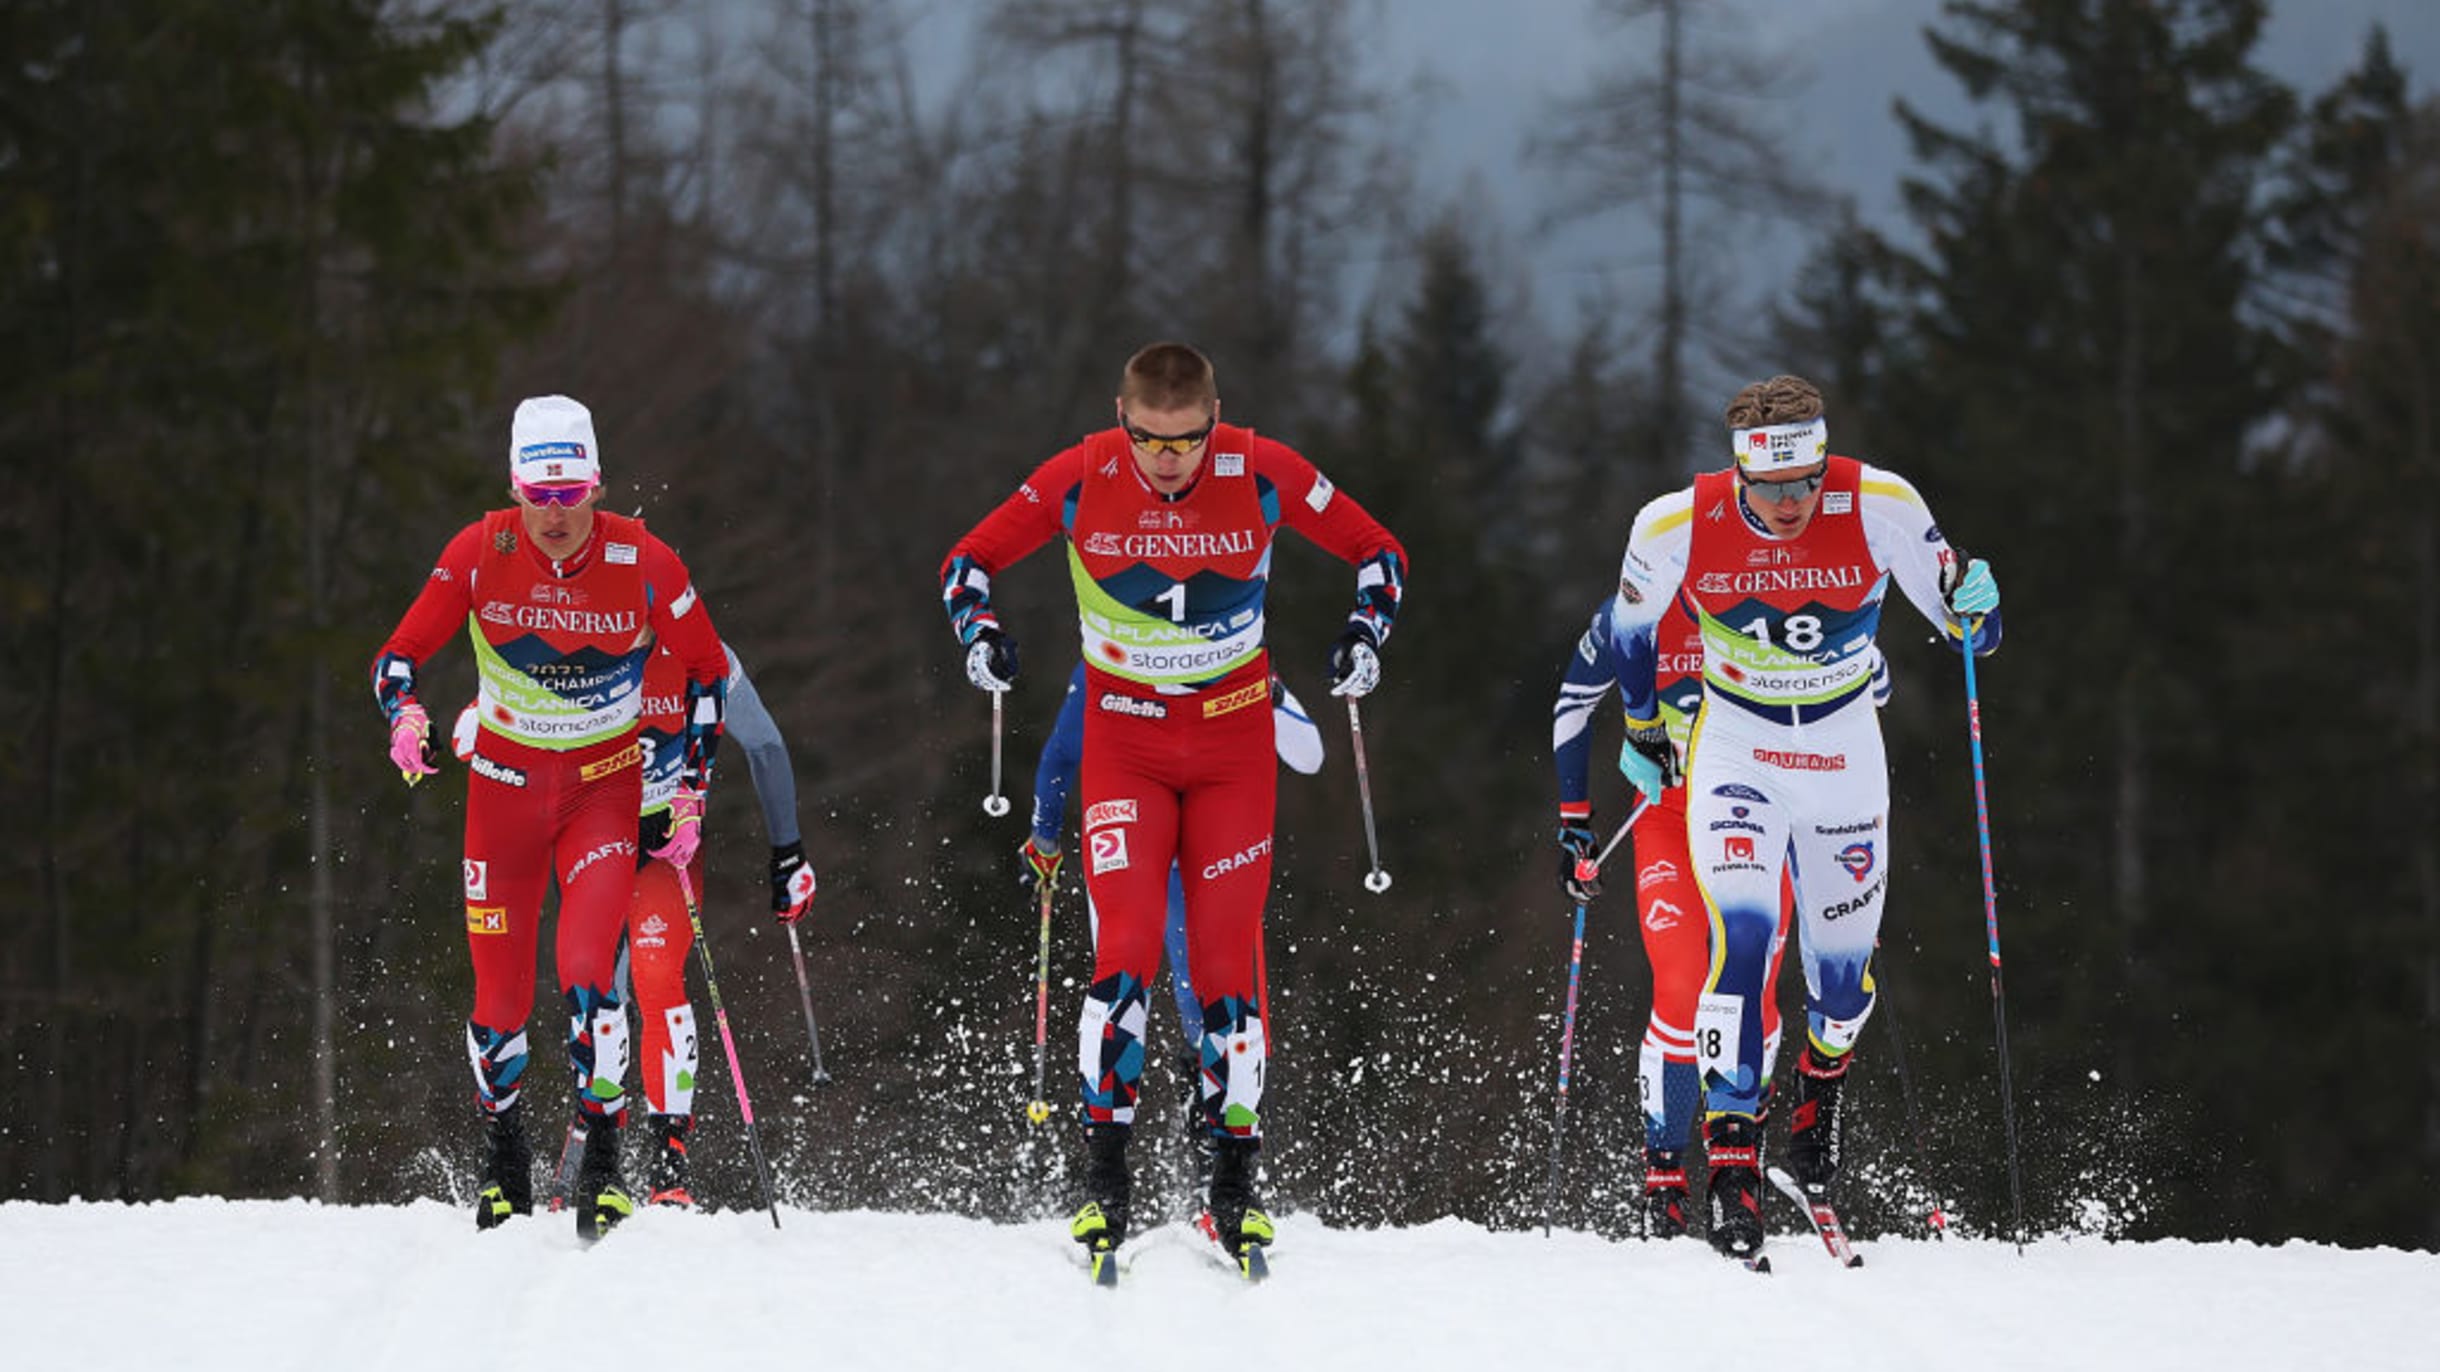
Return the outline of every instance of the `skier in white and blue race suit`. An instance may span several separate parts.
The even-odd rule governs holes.
[[[1761,1247],[1759,1122],[1765,1077],[1761,1012],[1784,864],[1795,880],[1797,928],[1807,986],[1807,1043],[1798,1063],[1796,1105],[1790,1116],[1790,1169],[1808,1192],[1826,1200],[1837,1170],[1837,1094],[1875,995],[1871,964],[1889,881],[1888,775],[1872,688],[1881,605],[1892,581],[1947,641],[1986,655],[1999,644],[1998,589],[1986,562],[1964,559],[1944,538],[1915,487],[1894,473],[1830,453],[1819,391],[1801,378],[1781,376],[1743,388],[1726,411],[1735,463],[1647,504],[1635,519],[1611,614],[1629,657],[1653,652],[1653,630],[1673,603],[1683,604],[1702,634],[1704,699],[1686,755],[1689,848],[1711,929],[1711,969],[1696,1014],[1696,1051],[1705,1086],[1712,1244],[1743,1257]],[[1620,768],[1638,788],[1655,797],[1675,778],[1678,764],[1643,669],[1619,674],[1629,720]]]

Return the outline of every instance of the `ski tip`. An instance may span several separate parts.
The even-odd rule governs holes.
[[[1090,1257],[1090,1273],[1093,1284],[1098,1287],[1115,1288],[1118,1284],[1119,1266],[1115,1249],[1093,1251]]]
[[[1859,1268],[1864,1265],[1863,1257],[1859,1254],[1849,1253],[1843,1264],[1847,1269]]]
[[[1239,1257],[1240,1272],[1248,1283],[1260,1283],[1266,1281],[1270,1275],[1268,1262],[1262,1246],[1255,1244],[1247,1244]]]
[[[1753,1257],[1739,1260],[1748,1271],[1766,1275],[1771,1273],[1772,1267],[1768,1255],[1758,1255]]]

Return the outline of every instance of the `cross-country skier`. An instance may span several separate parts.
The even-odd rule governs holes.
[[[466,1037],[490,1144],[475,1215],[480,1229],[532,1210],[531,1155],[521,1107],[542,895],[555,878],[560,894],[555,966],[569,1015],[569,1058],[588,1135],[578,1175],[576,1214],[579,1233],[596,1238],[633,1211],[618,1169],[629,1029],[616,986],[617,948],[634,889],[643,754],[638,733],[646,660],[657,635],[685,672],[681,776],[668,837],[655,855],[682,865],[693,857],[720,729],[727,667],[718,637],[679,557],[638,521],[599,511],[600,457],[589,411],[564,396],[526,399],[513,417],[510,470],[514,507],[495,511],[455,535],[373,665],[373,686],[390,728],[390,758],[410,784],[437,771],[429,717],[417,694],[417,671],[464,623],[471,631],[481,687],[465,824],[464,911],[476,989]]]
[[[1684,1154],[1700,1101],[1693,1032],[1694,1011],[1708,970],[1708,924],[1693,876],[1686,826],[1686,795],[1682,780],[1645,808],[1631,835],[1638,921],[1653,980],[1652,1002],[1639,1055],[1639,1090],[1645,1122],[1645,1213],[1648,1234],[1673,1239],[1688,1232],[1688,1193]],[[1570,657],[1554,710],[1553,745],[1561,797],[1559,809],[1560,884],[1572,901],[1587,903],[1603,889],[1599,877],[1579,879],[1578,863],[1600,853],[1589,789],[1592,720],[1597,707],[1627,669],[1608,599],[1603,600]],[[1682,764],[1701,699],[1702,646],[1698,629],[1683,610],[1673,605],[1654,632],[1656,651],[1638,658]],[[1777,996],[1766,991],[1763,1002],[1765,1096],[1780,1037]],[[1793,894],[1784,889],[1766,988],[1776,988]],[[1886,702],[1890,679],[1885,661],[1875,670],[1875,701]]]
[[[1062,707],[1040,757],[1035,778],[1031,835],[1020,847],[1020,879],[1030,895],[1055,878],[1063,858],[1061,842],[1067,800],[1081,760],[1086,693],[1085,666],[1081,661],[1072,673]],[[1185,925],[1183,878],[1174,862],[1169,875],[1164,944],[1181,1034],[1178,1063],[1181,1080],[1199,1084],[1202,1011],[1190,974]],[[1307,776],[1319,771],[1324,755],[1320,730],[1275,672],[1271,678],[1276,749],[1283,763]],[[1203,1121],[1199,1089],[1189,1089],[1185,1127],[1190,1146],[1208,1163],[1212,1139]],[[1088,898],[1088,918],[1097,929],[1099,916]]]
[[[655,853],[657,836],[677,820],[673,804],[682,787],[685,710],[685,672],[673,652],[656,651],[646,672],[643,735],[646,750],[639,867],[629,925],[630,958],[641,1031],[641,1066],[654,1150],[647,1202],[658,1205],[692,1206],[686,1155],[699,1050],[696,1023],[686,991],[686,960],[693,947],[693,930],[675,866]],[[783,736],[733,651],[722,646],[727,664],[724,736],[745,752],[770,846],[771,909],[784,926],[804,917],[816,896],[817,877],[805,854],[799,828],[792,762]]]
[[[1790,1169],[1810,1194],[1826,1199],[1839,1170],[1839,1091],[1875,995],[1870,967],[1890,869],[1887,769],[1873,696],[1875,634],[1890,580],[1944,634],[1987,654],[2000,642],[1997,585],[1986,562],[1962,559],[1944,538],[1916,490],[1898,475],[1830,452],[1819,390],[1799,377],[1780,376],[1742,388],[1725,411],[1735,462],[1645,506],[1634,523],[1611,613],[1631,668],[1621,676],[1629,722],[1620,768],[1644,794],[1657,797],[1678,778],[1679,761],[1640,657],[1655,652],[1655,630],[1673,604],[1682,604],[1701,632],[1704,698],[1687,751],[1687,826],[1696,880],[1710,919],[1711,966],[1693,1026],[1706,1099],[1711,1243],[1727,1254],[1750,1257],[1761,1245],[1759,1124],[1764,1078],[1763,1011],[1783,873],[1793,872],[1807,996],[1807,1033],[1791,1116]]]
[[[625,929],[636,1009],[641,1025],[639,1055],[653,1151],[646,1203],[682,1207],[693,1205],[687,1163],[694,1086],[699,1067],[698,1033],[686,987],[686,959],[693,946],[693,927],[676,867],[652,854],[666,842],[684,764],[685,671],[674,653],[657,646],[646,666],[641,731],[643,783],[635,890]],[[806,857],[799,830],[793,769],[786,742],[734,652],[723,644],[728,669],[723,736],[744,752],[771,845],[770,876],[773,911],[782,924],[793,924],[809,910],[816,893],[816,874]],[[467,759],[475,741],[479,709],[469,704],[453,735],[461,761]]]
[[[991,577],[1054,537],[1065,534],[1089,670],[1080,783],[1087,888],[1100,913],[1093,978],[1078,1033],[1089,1193],[1070,1230],[1102,1269],[1128,1229],[1127,1143],[1135,1112],[1149,981],[1159,966],[1164,888],[1173,861],[1182,870],[1190,959],[1203,1008],[1202,1096],[1217,1150],[1206,1202],[1215,1236],[1243,1266],[1274,1233],[1255,1192],[1266,1043],[1253,966],[1271,865],[1276,773],[1264,611],[1274,533],[1284,523],[1357,568],[1357,603],[1329,653],[1332,695],[1359,696],[1373,689],[1405,580],[1405,551],[1388,531],[1288,446],[1221,423],[1210,362],[1181,343],[1148,345],[1127,362],[1115,406],[1118,423],[1051,458],[951,550],[941,569],[944,600],[977,688],[1006,691],[1017,675],[1017,650],[993,611]]]

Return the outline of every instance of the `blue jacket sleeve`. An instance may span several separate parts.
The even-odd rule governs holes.
[[[1068,793],[1073,786],[1081,756],[1081,739],[1085,699],[1083,663],[1079,662],[1072,674],[1064,701],[1050,738],[1046,741],[1036,770],[1031,831],[1042,847],[1056,846],[1060,841]]]
[[[1591,724],[1599,704],[1615,684],[1622,688],[1628,665],[1616,645],[1608,601],[1594,615],[1569,658],[1553,715],[1553,747],[1563,817],[1578,818],[1590,816],[1589,775],[1592,742]],[[1645,672],[1645,697],[1651,697],[1650,672]]]

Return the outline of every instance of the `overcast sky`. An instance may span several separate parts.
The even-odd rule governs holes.
[[[1519,151],[1555,93],[1583,89],[1597,63],[1617,51],[1616,33],[1596,21],[1597,0],[1381,0],[1385,69],[1426,77],[1431,94],[1414,104],[1429,185],[1442,197],[1503,206],[1511,221],[1512,245],[1531,258],[1535,305],[1547,317],[1564,322],[1588,287],[1623,270],[1620,227],[1583,227],[1545,236],[1530,227],[1558,187],[1548,172],[1521,164]],[[1942,120],[1963,122],[1972,112],[1955,83],[1932,62],[1920,33],[1939,16],[1940,0],[1738,0],[1735,8],[1752,22],[1757,58],[1804,74],[1790,87],[1788,130],[1808,149],[1810,165],[1876,223],[1898,219],[1897,183],[1908,153],[1890,107],[1900,95]],[[2353,64],[2372,23],[2387,25],[2394,51],[2425,97],[2440,79],[2440,0],[2275,0],[2260,63],[2310,97]],[[1799,250],[1791,239],[1779,251],[1791,263]]]
[[[1375,85],[1393,91],[1392,126],[1414,157],[1427,215],[1453,205],[1474,218],[1479,238],[1546,331],[1571,332],[1586,302],[1604,288],[1631,301],[1647,297],[1651,249],[1646,216],[1540,228],[1563,188],[1553,169],[1526,161],[1525,144],[1559,95],[1585,89],[1598,63],[1617,60],[1624,38],[1599,19],[1599,0],[1370,0],[1358,37]],[[1891,109],[1899,95],[1942,122],[1963,123],[1973,112],[1952,80],[1931,61],[1920,33],[1940,15],[1940,0],[1723,0],[1719,8],[1744,19],[1756,62],[1787,83],[1786,125],[1813,171],[1879,225],[1898,228],[1898,179],[1908,155]],[[2383,23],[2419,97],[2440,88],[2440,0],[2271,0],[2272,20],[2257,60],[2309,98],[2354,63],[2370,25]],[[972,70],[974,26],[986,0],[915,0],[918,73],[928,87]],[[1746,242],[1738,265],[1758,279],[1784,278],[1816,235],[1786,231],[1774,241]],[[1382,265],[1394,282],[1402,268],[1395,260]],[[1656,21],[1635,29],[1656,42]]]

